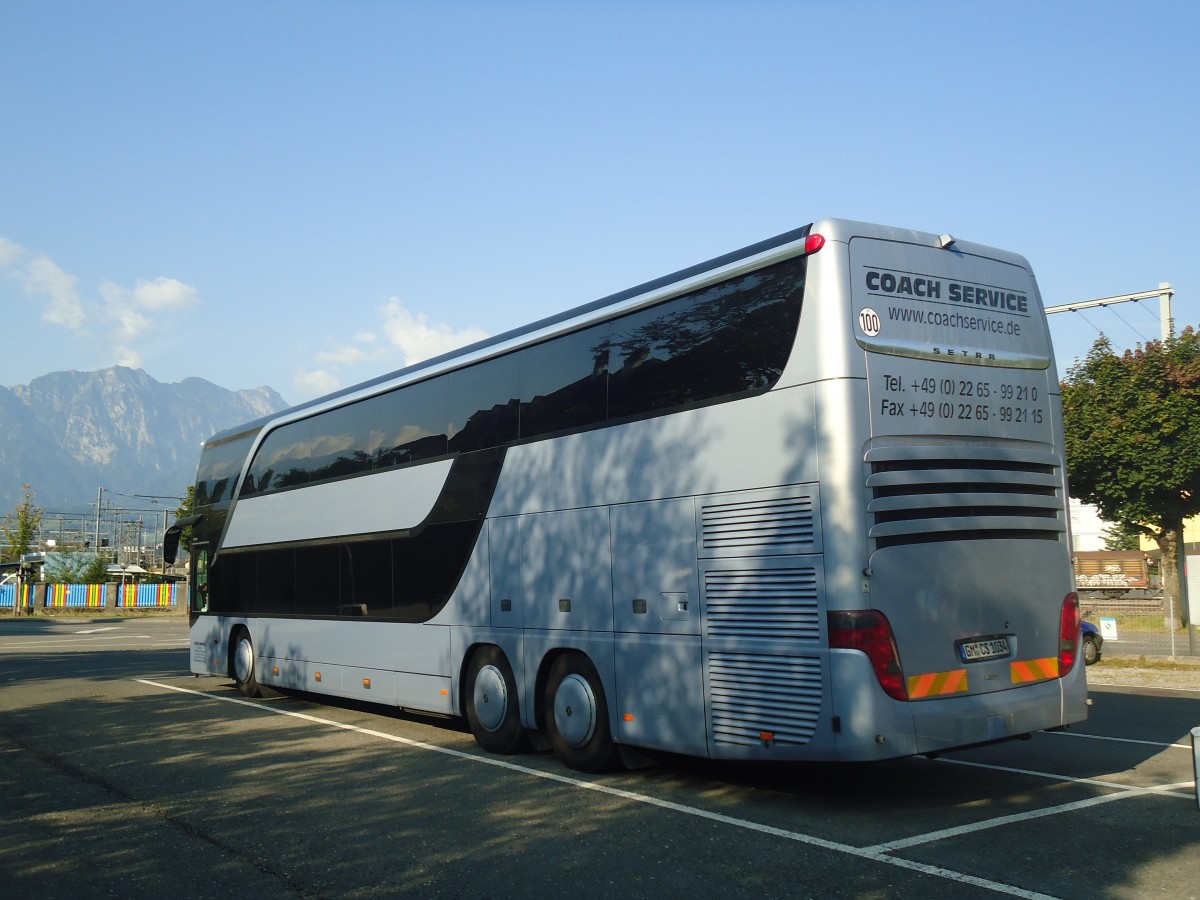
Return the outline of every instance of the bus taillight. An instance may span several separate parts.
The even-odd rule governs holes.
[[[1062,605],[1060,620],[1058,661],[1059,665],[1059,676],[1063,677],[1068,674],[1073,667],[1077,658],[1081,631],[1081,617],[1078,596],[1075,592],[1071,592],[1065,598]]]
[[[831,648],[860,650],[868,656],[880,685],[888,696],[898,700],[908,700],[906,684],[893,632],[888,619],[881,612],[874,610],[858,610],[854,611],[832,611],[828,613],[829,643]]]
[[[810,254],[817,252],[825,245],[825,239],[823,235],[816,233],[812,233],[806,237],[805,241],[804,252]]]

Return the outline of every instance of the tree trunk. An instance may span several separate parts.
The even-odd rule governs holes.
[[[1181,575],[1183,561],[1180,556],[1184,551],[1182,522],[1164,522],[1155,537],[1162,555],[1160,569],[1165,607],[1164,614],[1172,631],[1176,626],[1170,614],[1173,609],[1175,615],[1184,626],[1189,625],[1189,613],[1185,600]]]

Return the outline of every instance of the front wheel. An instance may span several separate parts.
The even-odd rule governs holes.
[[[241,630],[236,634],[232,657],[232,670],[234,679],[239,692],[245,696],[251,698],[260,696],[260,689],[255,676],[255,654],[251,638],[247,631]]]
[[[490,752],[501,754],[512,754],[524,749],[527,743],[527,736],[521,723],[517,688],[511,667],[503,651],[494,646],[485,646],[474,652],[467,670],[465,699],[466,715],[473,735],[479,745]]]
[[[601,772],[613,767],[616,759],[616,747],[612,738],[607,704],[600,677],[592,662],[581,653],[568,653],[556,658],[550,670],[544,694],[545,726],[554,753],[570,768],[586,772]]]

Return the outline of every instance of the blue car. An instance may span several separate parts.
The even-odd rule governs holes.
[[[1098,628],[1093,624],[1084,619],[1082,627],[1083,657],[1086,665],[1091,665],[1101,660],[1103,638]]]

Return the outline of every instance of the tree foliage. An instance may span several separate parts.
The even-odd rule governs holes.
[[[1119,355],[1105,336],[1097,340],[1085,359],[1071,368],[1062,386],[1066,448],[1072,496],[1097,506],[1103,518],[1151,537],[1163,552],[1163,585],[1170,595],[1179,597],[1178,561],[1184,520],[1200,513],[1200,376],[1200,337],[1190,325],[1177,337],[1164,341],[1152,341]]]
[[[4,536],[6,547],[6,555],[9,561],[19,560],[35,546],[43,512],[41,508],[34,505],[33,499],[36,495],[29,483],[25,483],[23,499],[4,519],[0,526],[0,532]]]
[[[1102,531],[1100,535],[1104,543],[1105,549],[1109,551],[1138,551],[1141,547],[1140,539],[1143,533],[1140,529],[1121,523],[1107,525]]]
[[[49,583],[84,584],[98,584],[106,581],[107,560],[95,552],[85,551],[72,551],[47,554],[44,570],[44,580]]]

